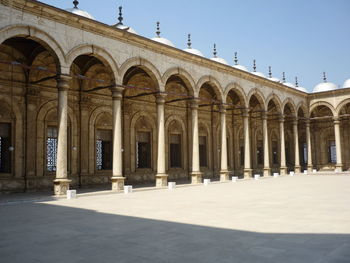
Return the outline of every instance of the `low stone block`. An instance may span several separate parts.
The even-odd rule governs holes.
[[[260,174],[255,174],[254,177],[255,180],[259,180],[260,178]]]
[[[168,189],[171,190],[175,189],[176,187],[176,182],[168,182]]]
[[[237,176],[232,176],[232,182],[235,183],[237,182],[238,178]]]
[[[124,192],[125,194],[132,193],[132,185],[125,185],[124,188]]]
[[[294,171],[292,171],[288,174],[291,176],[294,176],[295,175]]]
[[[279,177],[279,173],[273,173],[273,177],[275,178]]]
[[[303,170],[305,171],[303,173],[307,175],[308,174],[307,170]]]
[[[313,173],[317,173],[317,170],[315,169],[313,169]]]
[[[76,190],[67,190],[66,193],[67,199],[72,199],[76,198]]]
[[[210,184],[211,180],[209,179],[204,179],[203,181],[205,186],[208,186]]]

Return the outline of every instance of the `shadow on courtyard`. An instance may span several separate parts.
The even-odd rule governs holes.
[[[276,234],[251,232],[216,228],[133,217],[102,213],[91,210],[81,209],[38,203],[27,203],[18,205],[0,205],[0,262],[131,262],[268,262],[319,262],[349,262],[350,254],[350,235],[334,234]],[[203,224],[207,223],[203,217]]]

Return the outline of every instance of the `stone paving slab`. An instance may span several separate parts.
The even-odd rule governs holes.
[[[271,178],[264,180],[245,180],[238,183],[213,183],[208,186],[180,187],[170,191],[166,189],[154,191],[137,191],[131,194],[117,194],[112,192],[101,195],[81,195],[76,199],[67,200],[63,199],[9,204],[0,206],[0,262],[197,262],[318,262],[349,262],[350,254],[350,176],[302,176]]]

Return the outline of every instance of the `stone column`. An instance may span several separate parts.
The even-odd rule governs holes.
[[[268,130],[267,115],[265,112],[263,115],[263,134],[264,152],[264,176],[271,176],[271,172],[269,156],[269,145]]]
[[[227,144],[226,125],[226,106],[224,105],[222,105],[220,109],[221,129],[221,158],[220,177],[220,181],[225,181],[229,180],[228,162],[227,157]]]
[[[70,77],[62,75],[57,79],[58,87],[58,141],[57,152],[56,173],[56,177],[54,181],[54,194],[58,196],[62,195],[66,195],[66,191],[69,190],[69,185],[72,180],[68,180],[67,170],[68,166],[67,159],[67,141],[68,137],[67,128],[67,123],[68,101],[68,93]]]
[[[335,118],[334,119],[335,139],[336,151],[336,168],[338,172],[341,172],[343,168],[342,160],[342,156],[341,145],[342,145],[340,133],[340,121],[338,117],[337,117]]]
[[[248,178],[252,177],[251,161],[250,144],[250,136],[249,117],[249,110],[245,110],[243,114],[244,134],[244,178]]]
[[[157,162],[156,186],[157,187],[166,187],[167,185],[167,177],[165,165],[165,127],[164,112],[165,96],[167,96],[163,93],[159,93],[157,96],[157,101],[156,99],[157,107],[157,122],[158,128],[157,126],[158,136],[158,141]]]
[[[125,178],[122,173],[122,114],[121,110],[122,98],[122,93],[125,88],[119,87],[111,87],[112,94],[113,126],[113,154],[112,175],[111,180],[112,186],[112,190],[120,191],[124,189],[124,182]]]
[[[305,124],[306,126],[306,131],[307,149],[307,169],[310,174],[313,170],[312,158],[311,141],[310,126],[310,122],[308,119]]]
[[[192,184],[197,184],[202,182],[202,174],[200,171],[199,150],[199,144],[198,123],[198,99],[195,98],[192,102],[191,105],[191,113],[192,121],[191,119],[192,129],[192,163],[191,180]]]
[[[293,129],[295,145],[295,166],[294,171],[295,173],[299,173],[301,172],[300,161],[299,144],[298,126],[298,118],[296,118],[293,122]]]
[[[282,175],[286,175],[287,173],[286,161],[285,148],[285,139],[284,122],[284,118],[282,117],[279,122],[280,122],[280,132],[281,148],[281,152],[280,169],[280,174]]]

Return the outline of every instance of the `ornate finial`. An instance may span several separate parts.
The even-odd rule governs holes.
[[[214,42],[214,45],[213,54],[216,59],[217,55],[216,44]]]
[[[323,79],[326,84],[327,81],[326,72],[323,72]]]
[[[238,64],[237,52],[235,52],[234,55],[234,59],[235,65],[239,65]]]
[[[253,71],[256,72],[256,60],[254,58],[253,63]]]
[[[78,7],[79,1],[75,0],[73,1],[74,7],[74,8],[78,9]]]
[[[188,44],[188,49],[191,49],[191,34],[188,34],[188,39],[187,46]]]
[[[269,78],[272,78],[271,66],[269,66]]]
[[[285,73],[286,72],[282,72],[282,78],[284,84],[286,82]]]
[[[119,6],[119,18],[118,16],[119,23],[118,21],[117,25],[123,25],[122,20],[123,22],[122,10],[122,6]]]
[[[295,83],[296,87],[300,87],[298,85],[298,79],[299,78],[295,77]]]
[[[160,37],[160,32],[161,34],[160,29],[160,22],[157,22],[157,32],[156,30],[157,37]]]

